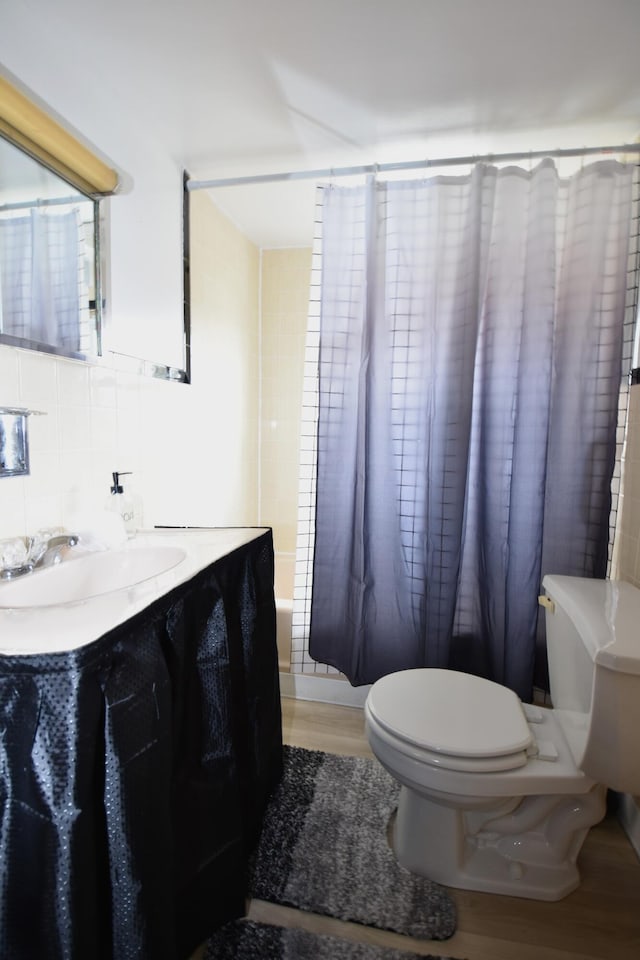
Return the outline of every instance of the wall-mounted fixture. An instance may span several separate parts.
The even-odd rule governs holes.
[[[25,475],[30,474],[27,418],[31,415],[39,415],[40,411],[34,411],[23,408],[11,407],[0,407],[0,478]]]
[[[45,111],[28,95],[12,83],[4,76],[0,76],[0,133],[27,153],[58,173],[62,178],[90,197],[113,194],[118,188],[118,174]]]

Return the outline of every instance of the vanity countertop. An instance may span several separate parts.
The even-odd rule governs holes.
[[[268,528],[260,527],[232,528],[176,528],[139,531],[125,548],[164,546],[179,547],[185,551],[185,559],[165,572],[135,585],[89,599],[55,606],[0,609],[0,656],[51,653],[74,650],[92,642],[132,617],[221,558],[264,534]],[[69,558],[65,563],[80,562]],[[38,570],[28,577],[38,577]]]

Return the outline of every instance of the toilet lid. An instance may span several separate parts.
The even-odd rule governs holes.
[[[515,754],[513,766],[521,765],[526,759],[523,754],[533,741],[520,700],[513,691],[494,682],[456,671],[426,668],[402,671],[385,676],[373,684],[367,699],[368,709],[379,724],[393,735],[413,745],[434,753],[473,760]]]

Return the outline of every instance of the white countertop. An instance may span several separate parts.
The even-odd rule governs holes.
[[[132,617],[177,586],[190,580],[200,571],[221,558],[264,534],[270,528],[219,528],[215,529],[180,529],[139,531],[125,548],[166,545],[182,548],[186,554],[185,559],[164,573],[133,586],[86,600],[50,607],[0,609],[0,655],[52,653],[77,649],[91,642]],[[38,571],[26,576],[38,577]],[[65,563],[82,562],[69,559]]]

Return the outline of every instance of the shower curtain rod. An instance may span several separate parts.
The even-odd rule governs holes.
[[[479,163],[496,163],[530,159],[577,157],[604,154],[640,153],[640,143],[610,146],[557,149],[546,151],[539,150],[531,151],[426,159],[412,161],[365,164],[359,166],[318,169],[207,180],[188,180],[186,186],[189,192],[197,190],[231,186],[269,183],[310,179],[332,178],[362,174],[374,174],[387,172],[461,165],[471,165]]]

